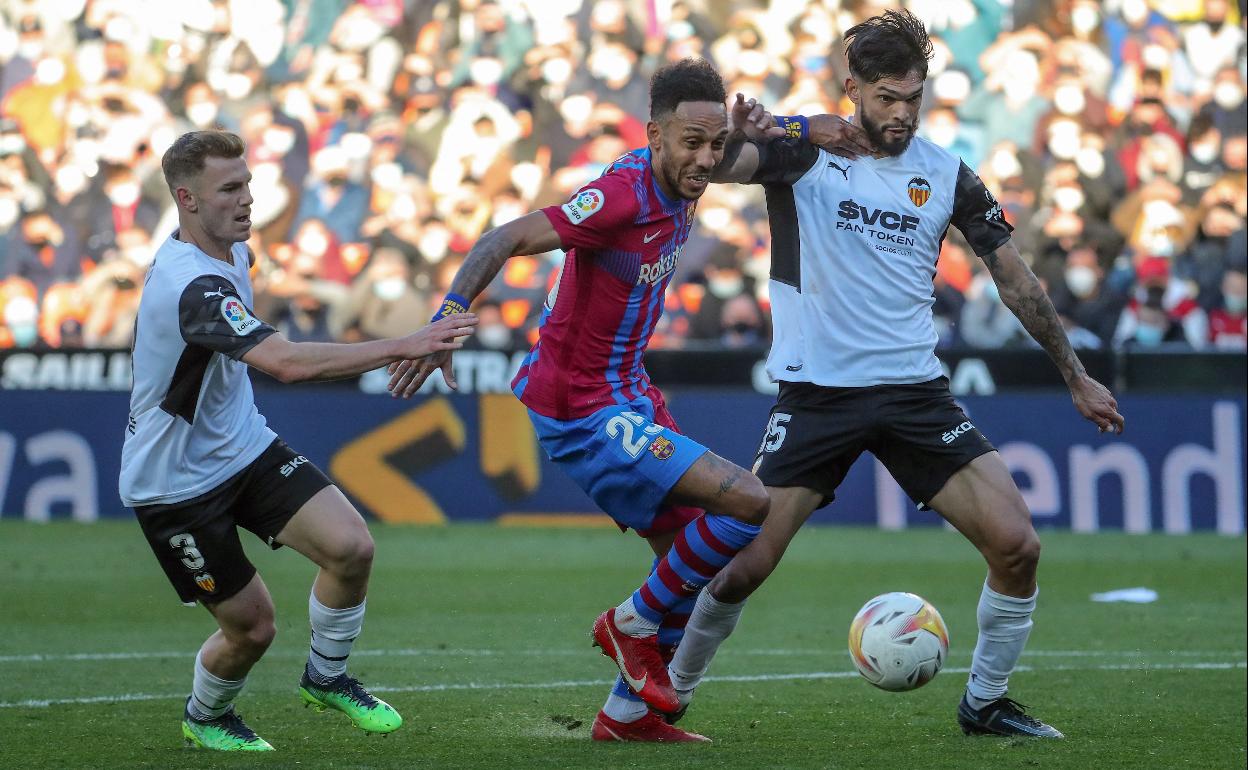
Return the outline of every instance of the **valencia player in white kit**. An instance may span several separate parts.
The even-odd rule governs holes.
[[[865,451],[876,455],[913,500],[940,513],[981,552],[989,567],[977,610],[979,633],[968,684],[956,715],[964,732],[1057,738],[1061,732],[1028,714],[1007,695],[1007,684],[1032,627],[1040,544],[1028,510],[1003,460],[953,399],[934,352],[937,336],[932,320],[933,282],[941,244],[949,225],[958,228],[987,267],[1005,303],[1060,369],[1079,412],[1103,431],[1121,432],[1124,421],[1110,392],[1085,373],[1044,290],[1015,247],[1003,211],[975,173],[957,157],[915,135],[931,46],[922,24],[907,12],[889,11],[846,31],[850,75],[844,86],[856,109],[853,126],[836,117],[778,118],[793,138],[728,148],[717,181],[761,184],[765,188],[773,240],[770,292],[775,335],[766,370],[781,387],[753,468],[772,496],[772,508],[760,534],[702,591],[670,670],[682,704],[688,704],[717,647],[735,626],[745,600],[775,568],[793,537],[814,510],[829,503],[852,463]],[[859,128],[871,149],[856,157],[837,156],[819,148]]]
[[[456,338],[471,333],[476,316],[453,315],[405,337],[354,344],[292,343],[253,314],[249,248],[251,195],[242,139],[224,131],[197,131],[178,138],[162,158],[164,176],[178,207],[179,227],[159,248],[146,279],[136,324],[133,358],[134,380],[119,483],[121,501],[134,508],[141,529],[182,602],[203,604],[219,625],[197,654],[191,691],[183,715],[182,734],[193,746],[226,751],[268,751],[273,747],[249,728],[232,708],[249,671],[269,647],[275,633],[273,600],[242,548],[236,528],[247,529],[275,549],[287,545],[320,566],[308,600],[312,643],[297,689],[306,705],[340,711],[365,732],[388,733],[402,725],[399,714],[346,673],[347,656],[362,627],[374,543],[359,512],[318,468],[276,436],[256,409],[247,367],[252,366],[284,382],[325,380],[356,375],[392,363],[461,347]]]

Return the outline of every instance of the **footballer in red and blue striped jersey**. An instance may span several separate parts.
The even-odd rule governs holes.
[[[718,457],[679,431],[641,361],[664,306],[664,296],[688,236],[696,204],[725,155],[730,129],[723,82],[705,60],[687,59],[659,68],[651,82],[651,120],[647,125],[648,147],[628,153],[561,205],[535,211],[486,233],[473,248],[453,280],[443,307],[465,307],[486,288],[510,256],[565,250],[564,269],[544,308],[538,340],[511,385],[527,408],[542,449],[623,528],[633,528],[646,539],[659,558],[643,584],[594,623],[592,637],[623,675],[604,706],[595,739],[661,741],[700,739],[677,728],[661,729],[647,715],[647,706],[672,714],[681,707],[660,649],[678,644],[694,598],[731,557],[755,537],[771,503],[758,477]],[[396,395],[411,396],[437,368],[453,387],[450,351],[396,367],[389,387]],[[732,128],[762,130],[763,110],[739,96],[732,112]]]
[[[538,341],[512,383],[518,397],[536,413],[560,420],[580,418],[611,404],[622,405],[645,394],[651,386],[642,364],[642,355],[663,309],[664,296],[692,225],[696,201],[669,198],[656,183],[651,167],[651,150],[647,147],[622,156],[600,177],[582,188],[565,204],[542,209],[568,253],[558,283],[548,299]]]

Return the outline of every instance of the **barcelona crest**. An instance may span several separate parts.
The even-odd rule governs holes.
[[[920,177],[914,177],[909,181],[908,188],[908,195],[912,202],[918,207],[922,207],[929,199],[931,195],[931,186],[926,180]]]
[[[649,450],[658,460],[665,460],[671,457],[674,452],[675,446],[671,441],[662,436],[657,436],[649,446]]]
[[[200,573],[194,578],[198,587],[206,593],[214,593],[216,587],[215,580],[210,573]]]

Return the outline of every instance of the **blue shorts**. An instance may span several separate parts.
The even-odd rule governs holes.
[[[643,536],[677,530],[702,513],[700,509],[664,504],[664,500],[680,478],[708,449],[680,432],[657,391],[652,388],[648,393],[625,404],[613,404],[582,418],[564,421],[543,416],[529,409],[529,414],[541,447],[622,529],[631,528]]]

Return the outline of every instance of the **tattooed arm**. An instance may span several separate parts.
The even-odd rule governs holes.
[[[1069,342],[1064,328],[1050,300],[1035,275],[1024,261],[1011,240],[982,257],[998,288],[1002,301],[1016,316],[1033,339],[1040,344],[1059,369],[1071,392],[1074,403],[1084,417],[1097,425],[1100,430],[1121,433],[1124,426],[1123,417],[1118,413],[1116,402],[1109,390],[1089,376]]]
[[[535,211],[485,233],[471,250],[453,280],[449,291],[468,300],[468,305],[488,286],[508,259],[514,256],[544,253],[561,247],[561,238],[543,211]],[[456,384],[451,365],[451,351],[442,351],[416,361],[403,361],[390,366],[391,377],[388,388],[393,395],[408,398],[417,391],[434,370],[441,369],[448,386],[455,388]]]

